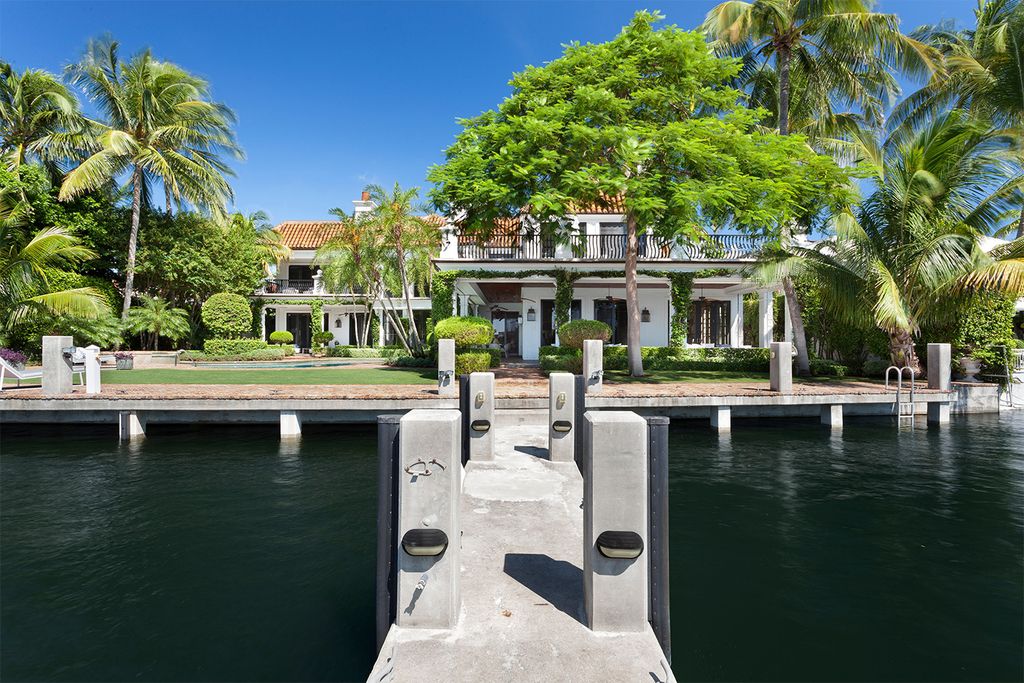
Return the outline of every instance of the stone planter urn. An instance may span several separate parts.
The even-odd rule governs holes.
[[[959,362],[962,375],[961,381],[968,382],[979,382],[976,375],[980,373],[982,364],[980,360],[968,356],[961,358]]]
[[[133,370],[133,358],[116,358],[116,369],[121,370]]]

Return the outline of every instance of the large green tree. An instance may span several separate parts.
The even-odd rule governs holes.
[[[897,131],[879,145],[881,162],[875,169],[875,190],[851,212],[836,216],[836,236],[809,248],[794,246],[777,252],[759,266],[762,277],[769,280],[804,273],[812,275],[822,284],[819,291],[824,302],[838,318],[852,324],[872,324],[888,334],[891,363],[920,370],[913,342],[923,326],[943,324],[960,309],[955,302],[974,291],[999,291],[1011,294],[1024,293],[1024,239],[986,251],[984,237],[1005,212],[1007,196],[998,201],[987,198],[989,188],[1004,182],[1015,166],[1007,163],[1005,144],[988,126],[958,110],[938,117],[913,134]]]
[[[27,161],[37,161],[45,165],[53,177],[58,177],[61,164],[74,156],[84,143],[85,122],[80,113],[78,100],[73,92],[53,75],[45,71],[28,69],[18,74],[8,62],[0,61],[0,154],[4,168],[16,170]]]
[[[126,319],[132,302],[139,228],[145,198],[150,195],[150,183],[156,179],[162,182],[169,197],[222,212],[232,193],[226,177],[233,174],[222,156],[242,157],[233,134],[234,115],[227,107],[210,99],[209,84],[172,63],[157,61],[147,49],[126,61],[120,60],[116,41],[94,41],[79,62],[68,67],[67,74],[72,82],[82,87],[104,118],[94,126],[97,131],[90,155],[66,176],[59,197],[66,200],[100,187],[127,173],[132,192],[132,208],[124,280],[122,318]]]
[[[939,55],[935,50],[901,33],[897,15],[873,12],[873,0],[755,0],[751,2],[728,0],[709,10],[703,28],[717,54],[741,58],[743,65],[735,83],[746,92],[752,105],[766,108],[770,113],[769,120],[783,136],[796,131],[807,134],[814,145],[848,160],[861,122],[880,125],[885,105],[899,91],[889,67],[894,65],[911,74],[929,73],[938,67]],[[798,372],[807,375],[810,371],[802,313],[792,278],[784,277],[782,283],[793,326]],[[806,226],[797,224],[781,236],[786,245]]]
[[[637,287],[638,234],[642,228],[665,239],[698,244],[713,227],[726,227],[763,234],[775,234],[780,227],[838,200],[847,181],[832,159],[815,154],[801,137],[785,138],[758,126],[758,114],[737,105],[739,92],[727,86],[740,70],[739,60],[719,59],[710,54],[702,35],[670,26],[656,30],[660,15],[640,11],[615,39],[605,44],[568,45],[563,56],[541,67],[529,67],[511,79],[513,93],[495,110],[461,122],[463,128],[443,165],[432,168],[428,176],[436,185],[431,195],[437,207],[472,231],[487,232],[497,219],[524,213],[543,232],[566,237],[573,228],[565,219],[580,203],[622,201],[627,231],[625,262],[629,372],[636,377],[643,373],[640,349],[640,312]]]

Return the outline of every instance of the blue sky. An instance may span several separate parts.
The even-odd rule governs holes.
[[[0,56],[20,70],[27,67],[58,71],[81,54],[89,38],[109,33],[119,40],[126,55],[148,45],[159,59],[170,60],[210,80],[216,98],[234,109],[239,119],[237,133],[248,159],[236,165],[236,207],[247,212],[262,208],[274,220],[327,218],[330,207],[349,207],[366,183],[418,185],[426,192],[425,169],[443,159],[443,152],[458,130],[455,119],[495,107],[508,92],[507,81],[514,71],[558,57],[563,42],[599,42],[612,38],[638,8],[660,9],[670,22],[686,28],[695,27],[715,2],[484,2],[167,2],[138,0],[115,2],[60,2],[0,0]],[[906,29],[948,18],[972,25],[973,0],[887,0],[878,9],[899,14]]]

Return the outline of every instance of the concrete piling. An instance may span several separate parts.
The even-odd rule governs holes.
[[[587,393],[599,393],[603,387],[603,342],[600,340],[584,340],[583,353],[583,375],[585,379]]]
[[[792,342],[771,342],[770,347],[770,390],[784,394],[792,394]]]
[[[118,415],[119,431],[119,441],[129,441],[145,437],[146,423],[145,416],[141,415],[136,411],[120,411]]]
[[[573,462],[575,458],[575,431],[579,426],[576,422],[575,376],[571,373],[556,372],[549,374],[548,454],[551,462]]]
[[[833,404],[831,405],[822,405],[820,409],[820,418],[821,424],[828,426],[834,430],[841,430],[843,427],[844,409],[842,404]]]
[[[586,461],[584,480],[584,602],[588,625],[593,631],[616,632],[637,632],[647,629],[649,604],[648,531],[648,439],[646,420],[633,412],[619,411],[590,411],[583,416],[591,451]]]
[[[69,336],[43,336],[42,341],[42,358],[43,372],[41,380],[43,394],[48,395],[60,395],[72,393],[73,384],[72,361],[64,356],[63,350],[73,346],[73,338]]]
[[[440,339],[438,342],[438,395],[447,397],[454,396],[456,387],[455,370],[455,343],[453,339]]]
[[[280,413],[280,437],[283,439],[301,438],[302,428],[301,417],[297,411],[287,410],[282,410]]]
[[[730,406],[712,406],[710,409],[710,422],[712,429],[722,434],[731,432],[731,410]]]
[[[398,526],[396,554],[396,624],[402,627],[449,629],[456,625],[460,609],[460,524],[458,514],[461,491],[461,413],[456,410],[415,409],[402,416],[399,427],[400,461],[398,496]]]
[[[469,457],[470,461],[488,461],[494,459],[495,402],[494,397],[495,378],[492,372],[476,372],[470,374],[468,383],[469,393],[468,401],[469,409],[468,419]]]

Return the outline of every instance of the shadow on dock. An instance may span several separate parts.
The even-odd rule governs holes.
[[[517,581],[554,607],[584,625],[583,610],[583,571],[572,563],[562,560],[556,560],[545,554],[519,553],[506,553],[504,561],[504,573]]]

